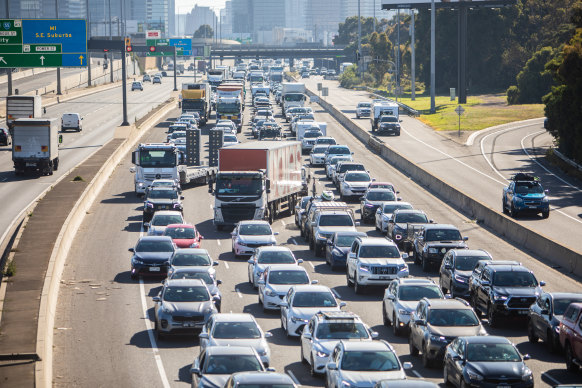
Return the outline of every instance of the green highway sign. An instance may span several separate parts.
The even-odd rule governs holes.
[[[0,24],[0,68],[37,67],[81,67],[86,66],[87,50],[86,20],[82,19],[1,19]]]
[[[155,47],[165,47],[172,46],[170,40],[171,39],[146,39],[146,46]],[[145,56],[174,56],[173,52],[157,51],[148,51]],[[173,46],[176,47],[176,56],[182,56],[184,55],[182,46]]]

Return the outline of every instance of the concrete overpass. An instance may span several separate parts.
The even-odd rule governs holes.
[[[301,58],[346,58],[346,53],[343,47],[335,46],[331,47],[325,46],[316,46],[292,47],[270,46],[240,45],[234,46],[220,46],[211,48],[211,57],[215,59],[217,58],[224,59],[228,58],[245,59],[262,57],[271,58],[292,58],[296,59]]]

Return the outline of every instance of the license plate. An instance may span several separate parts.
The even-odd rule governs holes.
[[[27,168],[28,167],[33,167],[37,165],[34,163],[26,163]]]
[[[379,279],[382,280],[389,280],[392,278],[389,276],[380,276]]]
[[[151,272],[160,272],[160,267],[150,267],[149,270]]]
[[[538,207],[535,205],[530,205],[528,206],[530,209],[534,209]]]
[[[510,385],[498,385],[497,388],[510,388]]]
[[[192,322],[184,322],[183,325],[183,327],[193,327],[196,325]]]
[[[521,315],[525,315],[529,312],[528,311],[522,310],[523,311],[518,311],[518,314]]]

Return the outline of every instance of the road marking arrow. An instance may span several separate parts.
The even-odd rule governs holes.
[[[0,62],[3,62],[4,64],[8,64],[7,63],[2,56],[1,58],[0,56]]]
[[[41,63],[41,65],[44,65],[44,61],[45,57],[43,56],[40,57]]]
[[[84,59],[83,55],[81,55],[79,56],[80,62],[81,66],[83,63],[83,57]]]

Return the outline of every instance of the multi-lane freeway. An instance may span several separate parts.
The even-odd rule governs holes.
[[[199,351],[197,336],[182,336],[156,341],[153,331],[153,298],[160,289],[159,279],[142,279],[138,282],[130,279],[130,249],[144,232],[141,220],[141,200],[134,195],[129,155],[119,166],[86,217],[75,239],[62,280],[54,332],[54,387],[89,386],[184,386],[191,383],[190,366]],[[287,339],[282,330],[278,313],[266,314],[259,305],[256,291],[248,284],[246,260],[235,258],[231,251],[230,233],[216,231],[212,224],[212,198],[205,187],[195,187],[184,190],[184,214],[187,221],[196,225],[204,237],[202,245],[219,264],[216,277],[222,281],[222,312],[247,312],[254,315],[263,329],[274,334],[269,340],[272,353],[271,366],[290,375],[301,385],[322,386],[323,380],[310,377],[307,367],[300,362],[299,341]],[[312,105],[316,113],[316,120],[328,122],[328,135],[335,137],[340,144],[348,144],[355,153],[355,159],[364,163],[372,176],[379,180],[393,182],[400,191],[400,196],[439,222],[458,226],[462,234],[469,236],[469,247],[487,249],[495,259],[510,259],[520,261],[546,282],[548,291],[579,291],[581,285],[578,280],[531,257],[459,213],[427,192],[366,148],[317,105]],[[289,247],[303,263],[312,278],[333,289],[341,300],[347,302],[347,310],[355,312],[395,348],[402,361],[411,361],[415,367],[406,373],[411,377],[422,377],[442,384],[442,369],[423,369],[420,359],[410,356],[406,339],[395,335],[382,325],[381,304],[382,289],[370,290],[364,295],[356,295],[352,289],[347,287],[344,273],[331,271],[321,258],[316,258],[300,236],[292,217],[277,219],[273,225],[279,244]],[[506,336],[516,343],[521,352],[533,356],[527,363],[533,371],[536,385],[542,386],[580,382],[579,376],[566,373],[562,356],[548,353],[542,344],[533,345],[528,342],[523,323],[510,322],[492,330],[483,319],[484,325],[490,334]],[[442,147],[444,152],[458,159],[452,159],[441,154],[429,154],[427,150],[446,146],[447,142],[436,135],[434,142],[423,140],[427,146],[415,140],[424,129],[415,121],[405,118],[403,136],[393,141],[408,144],[401,150],[426,159],[425,164],[439,160],[466,161],[467,156]],[[494,186],[489,195],[499,202],[501,184],[487,182],[484,177],[472,178],[464,170],[457,173],[468,189],[476,182],[485,186]],[[152,129],[146,136],[146,141],[160,141],[166,137],[163,127],[179,115],[177,108],[166,117],[164,124]],[[317,179],[317,190],[332,189],[321,168],[311,171]],[[435,277],[435,273],[426,274],[409,261],[411,275]],[[380,236],[371,225],[362,225],[357,228],[371,236]],[[458,166],[441,163],[435,170],[459,170]],[[250,141],[249,127],[245,125],[239,140]],[[212,122],[201,131],[206,142]],[[352,98],[349,105],[351,110],[356,100]],[[549,220],[559,219],[554,213]]]

